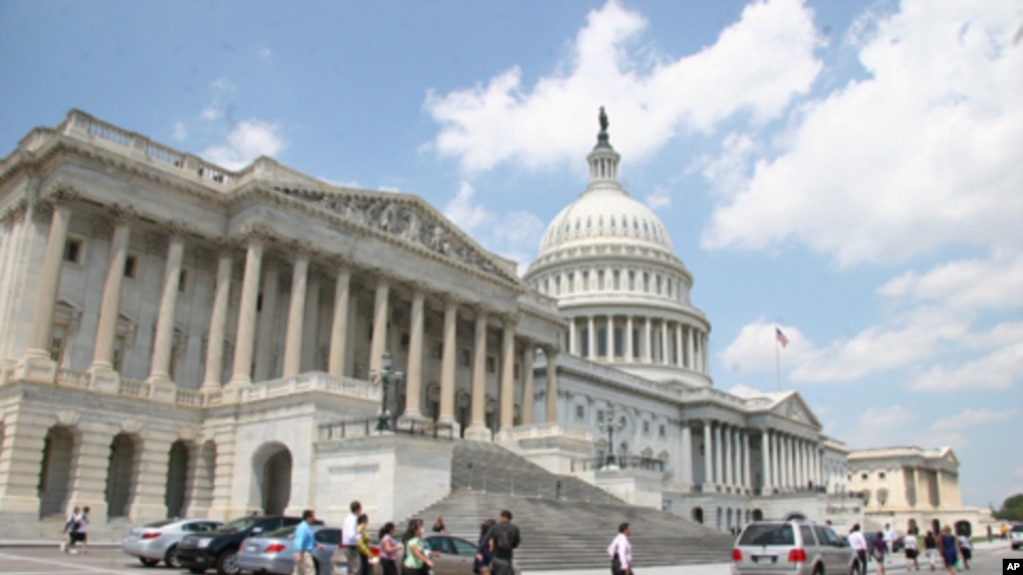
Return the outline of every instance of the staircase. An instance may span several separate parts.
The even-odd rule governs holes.
[[[452,494],[416,514],[429,526],[437,516],[443,517],[449,534],[475,542],[479,538],[480,523],[488,518],[496,519],[502,509],[510,509],[521,532],[522,542],[515,555],[516,563],[524,570],[541,570],[609,568],[610,562],[606,550],[620,523],[630,522],[635,566],[650,566],[726,562],[730,560],[733,537],[658,510],[631,505],[578,478],[557,476],[496,445],[466,441],[455,449],[452,465]]]

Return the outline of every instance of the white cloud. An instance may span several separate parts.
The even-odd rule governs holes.
[[[516,261],[520,277],[534,256],[536,247],[536,238],[541,236],[545,228],[545,223],[537,216],[531,212],[522,210],[499,215],[489,210],[481,204],[475,202],[475,188],[469,183],[463,181],[455,195],[448,203],[443,211],[445,216],[476,239],[484,247],[504,257]]]
[[[226,144],[211,146],[202,153],[203,157],[212,162],[232,170],[237,170],[247,165],[253,160],[262,155],[274,156],[284,149],[286,144],[280,133],[279,125],[255,119],[250,119],[238,123],[228,135]]]
[[[889,281],[878,289],[879,294],[895,299],[904,298],[912,302],[921,303],[940,302],[943,306],[972,311],[986,309],[1003,310],[1021,306],[1020,296],[1023,292],[1023,253],[1012,255],[1001,253],[986,259],[959,260],[941,265],[922,275],[909,271]]]
[[[907,443],[909,425],[917,419],[917,414],[900,405],[892,405],[885,407],[871,407],[862,413],[853,427],[845,438],[849,444],[855,448],[903,445]]]
[[[273,53],[270,48],[264,48],[258,51],[258,55],[262,60],[267,61],[271,61]]]
[[[376,188],[380,191],[394,193],[399,193],[402,191],[398,187],[394,186],[381,185]]]
[[[176,122],[173,128],[172,139],[176,141],[181,142],[185,141],[188,137],[188,132],[187,128],[184,123],[180,122]]]
[[[991,422],[1002,421],[1012,418],[1017,414],[1018,410],[1014,408],[998,411],[994,411],[984,408],[980,409],[967,409],[955,415],[945,418],[937,420],[930,428],[936,431],[957,431]]]
[[[226,78],[222,78],[211,83],[211,89],[213,93],[211,100],[200,112],[200,118],[205,121],[212,121],[217,120],[224,116],[227,104],[224,102],[235,92],[236,87],[231,81]]]
[[[797,94],[806,93],[822,66],[813,53],[820,40],[813,27],[811,12],[798,0],[770,0],[748,4],[739,20],[724,30],[714,44],[693,55],[679,58],[630,49],[647,25],[645,18],[611,0],[598,10],[592,10],[557,72],[539,79],[533,87],[522,86],[522,71],[516,66],[494,76],[486,84],[445,94],[430,92],[423,106],[443,127],[432,145],[440,154],[457,158],[466,171],[485,171],[504,161],[518,161],[530,168],[547,167],[577,160],[578,152],[593,141],[597,108],[605,104],[612,121],[613,141],[635,159],[651,154],[679,132],[689,130],[712,131],[720,121],[746,110],[757,124],[779,116]]]
[[[469,183],[463,181],[456,194],[443,210],[444,215],[454,223],[468,233],[472,233],[483,224],[493,220],[494,215],[485,208],[482,204],[474,203],[475,188]]]
[[[672,202],[672,197],[669,191],[661,187],[657,187],[654,192],[645,196],[644,203],[652,209],[656,209],[671,206]]]
[[[762,319],[744,326],[736,338],[720,355],[722,362],[734,373],[745,373],[761,371],[775,371],[779,359],[783,369],[788,370],[791,366],[800,364],[814,357],[819,353],[797,328],[765,322]],[[788,345],[779,351],[775,331],[776,327],[780,328],[789,340]]]
[[[1016,343],[1011,345],[1007,345],[977,359],[952,366],[937,366],[917,377],[911,384],[911,390],[932,390],[945,391],[963,389],[983,389],[1006,390],[1023,378],[1023,343]]]
[[[761,397],[765,395],[765,392],[743,384],[736,384],[727,391],[733,395],[745,398],[750,398]]]
[[[708,248],[764,249],[792,239],[831,256],[842,266],[863,262],[897,262],[950,245],[963,244],[1012,249],[1023,243],[1023,194],[1019,194],[1023,168],[1023,46],[1012,42],[1019,24],[1019,4],[1010,0],[978,2],[904,0],[898,13],[884,17],[866,30],[859,56],[869,78],[851,82],[823,98],[807,103],[788,134],[779,140],[776,157],[756,160],[752,175],[740,192],[717,207],[702,242]]]

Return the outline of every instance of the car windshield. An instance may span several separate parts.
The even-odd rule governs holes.
[[[1013,526],[1012,531],[1015,532],[1023,532],[1023,524],[1019,525],[1017,525]]]
[[[749,526],[743,534],[739,542],[739,546],[790,546],[794,545],[794,533],[791,525],[785,524],[755,524]]]
[[[158,528],[163,527],[172,523],[177,522],[174,520],[161,520],[144,525],[144,527],[149,528]]]
[[[264,537],[269,538],[288,538],[292,537],[297,526],[290,526],[275,530],[264,535]]]
[[[220,527],[218,530],[224,532],[235,532],[242,531],[247,529],[256,523],[256,518],[252,517],[245,517],[230,522]]]

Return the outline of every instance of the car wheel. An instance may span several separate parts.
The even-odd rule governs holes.
[[[180,561],[178,555],[177,545],[172,545],[166,552],[164,556],[164,562],[167,568],[180,569],[182,566]]]
[[[217,563],[217,571],[219,575],[239,575],[240,570],[237,564],[237,552],[233,550],[228,550],[221,554]]]
[[[152,567],[156,566],[159,562],[158,560],[150,559],[142,557],[137,558],[143,566],[148,567]]]

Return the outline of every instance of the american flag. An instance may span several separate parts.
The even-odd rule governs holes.
[[[781,328],[776,327],[776,339],[780,344],[783,348],[786,347],[789,342],[788,338],[785,335],[780,329]]]

